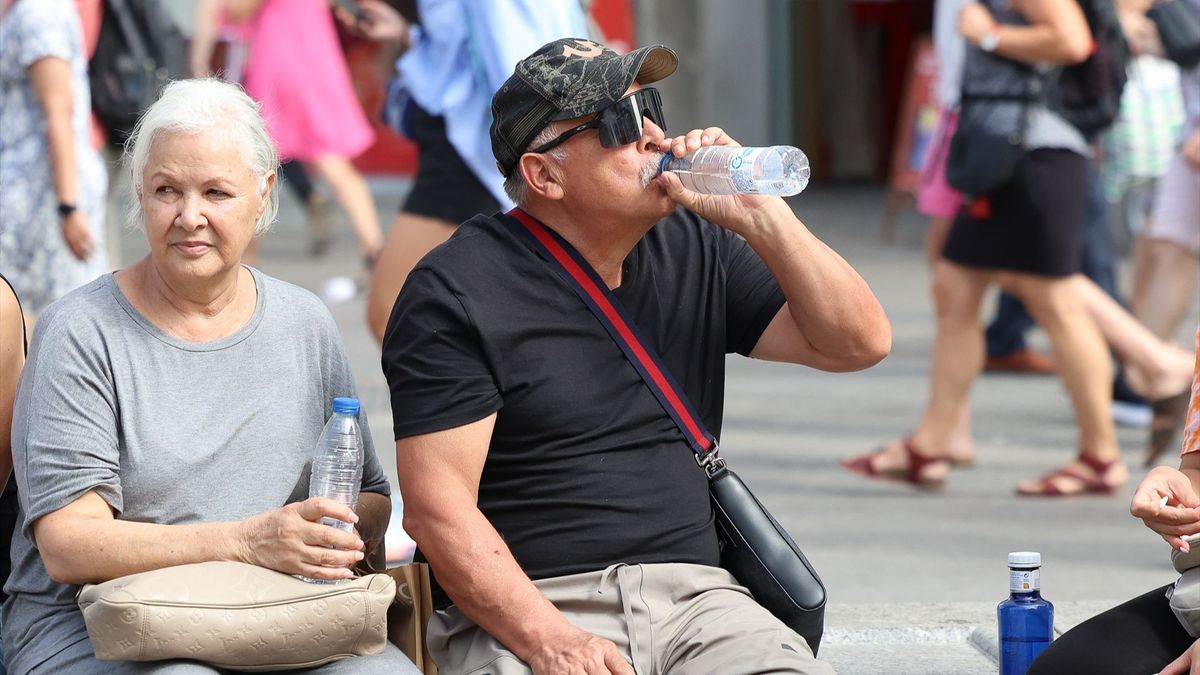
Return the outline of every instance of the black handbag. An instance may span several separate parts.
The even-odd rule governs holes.
[[[583,257],[565,240],[517,207],[504,217],[506,225],[544,259],[585,302],[636,369],[669,416],[676,422],[709,480],[710,494],[721,552],[720,564],[751,592],[756,601],[804,639],[816,655],[823,632],[826,595],[824,584],[793,540],[719,455],[716,439],[704,427],[655,351],[640,336],[634,324],[626,320],[622,306]]]
[[[756,498],[739,476],[727,467],[724,460],[717,457],[715,447],[710,462],[702,465],[709,477],[710,492],[721,549],[721,565],[749,590],[760,604],[805,639],[816,655],[823,632],[826,591],[817,573],[791,537]]]
[[[1185,70],[1200,64],[1200,11],[1186,0],[1165,0],[1154,5],[1147,11],[1147,15],[1155,24],[1166,56]]]
[[[991,194],[1011,181],[1025,152],[1024,140],[1029,114],[1029,103],[1040,98],[1044,84],[1041,77],[1030,66],[975,48],[970,48],[964,66],[958,124],[951,141],[946,163],[946,179],[948,184],[968,197],[979,197]]]
[[[956,131],[951,140],[946,165],[946,179],[948,184],[968,197],[979,197],[991,194],[1011,181],[1024,154],[1024,123],[1016,121],[1025,119],[1024,103],[1011,101],[973,100],[963,102]]]

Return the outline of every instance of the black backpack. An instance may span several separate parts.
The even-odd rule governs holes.
[[[113,142],[123,142],[128,136],[140,115],[156,98],[168,81],[186,74],[187,66],[185,40],[180,30],[166,13],[162,0],[105,0],[101,28],[96,48],[89,65],[90,92],[93,110]]]
[[[1130,51],[1116,13],[1113,0],[1078,0],[1085,16],[1095,44],[1092,54],[1082,63],[1066,66],[1058,71],[1057,79],[1049,83],[1047,101],[1051,109],[1062,116],[1090,140],[1113,123],[1119,114],[1121,95],[1127,79],[1126,69],[1130,58]]]

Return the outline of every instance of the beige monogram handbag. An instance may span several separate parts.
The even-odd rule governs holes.
[[[214,561],[159,569],[82,587],[77,599],[98,660],[143,661],[182,659],[201,661],[220,668],[244,671],[265,671],[314,667],[347,656],[381,654],[387,640],[387,612],[396,595],[396,583],[387,574],[372,574],[335,584],[313,584],[266,568],[243,563]]]

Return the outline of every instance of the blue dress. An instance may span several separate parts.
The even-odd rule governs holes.
[[[90,96],[81,27],[75,4],[70,0],[18,0],[0,19],[0,140],[0,267],[29,311],[36,312],[64,294],[109,270],[104,241],[104,215],[107,174],[104,164],[90,142]],[[27,72],[30,65],[48,56],[69,62],[74,100],[72,125],[79,182],[78,207],[83,211],[96,246],[88,261],[76,260],[65,242],[58,213],[44,115]]]

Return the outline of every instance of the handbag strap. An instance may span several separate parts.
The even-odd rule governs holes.
[[[657,353],[642,336],[634,324],[628,320],[620,302],[580,253],[558,234],[521,209],[515,207],[501,218],[508,228],[526,243],[580,296],[637,371],[669,416],[674,420],[696,456],[696,460],[711,478],[725,465],[718,455],[718,440],[703,425],[687,398],[682,393]]]

